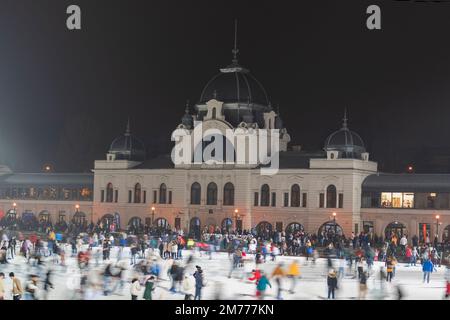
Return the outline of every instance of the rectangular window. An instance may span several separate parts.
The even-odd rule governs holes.
[[[169,191],[168,196],[168,204],[172,204],[172,191]]]
[[[289,193],[284,193],[284,207],[288,207],[289,205]]]
[[[344,197],[343,193],[339,193],[339,208],[343,208],[343,205]]]
[[[105,190],[101,190],[101,202],[104,202],[105,198]]]
[[[359,224],[357,223],[355,223],[355,234],[356,236],[359,232]]]
[[[307,206],[307,193],[303,193],[302,196],[302,207],[306,208]]]
[[[414,193],[404,193],[403,196],[403,208],[414,208]]]
[[[392,193],[382,192],[381,195],[381,207],[383,207],[387,208],[392,207]]]
[[[146,192],[144,189],[143,194],[143,203],[146,203]]]
[[[271,202],[271,206],[274,207],[276,206],[276,193],[274,192],[272,192]]]
[[[255,192],[254,195],[254,206],[258,206],[259,199],[259,195],[258,192]]]
[[[181,230],[181,218],[175,218],[175,229],[179,230],[180,228]]]
[[[132,201],[132,192],[130,189],[128,192],[128,203],[131,203]]]
[[[276,222],[276,231],[279,232],[283,232],[283,223],[281,222]]]
[[[115,201],[117,204],[118,200],[118,190],[115,190]]]
[[[324,193],[320,193],[319,198],[319,208],[324,208]]]
[[[402,196],[403,194],[401,193],[392,193],[392,207],[395,208],[402,208],[402,201],[403,203]]]
[[[157,203],[157,192],[155,189],[153,192],[153,203]]]

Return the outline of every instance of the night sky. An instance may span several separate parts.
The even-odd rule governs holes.
[[[17,171],[29,172],[40,171],[44,164],[51,163],[56,171],[90,171],[95,159],[104,159],[111,140],[124,132],[128,116],[134,134],[146,143],[150,157],[171,150],[170,134],[180,122],[187,98],[194,104],[208,80],[231,61],[234,18],[239,20],[239,60],[266,88],[273,105],[280,106],[281,115],[294,143],[306,150],[321,150],[328,134],[340,128],[344,107],[348,109],[349,127],[361,135],[372,158],[378,162],[381,171],[402,172],[408,164],[413,164],[417,172],[450,172],[450,3],[417,3],[406,1],[294,1],[290,0],[266,1],[192,1],[34,0],[0,0],[0,162]],[[82,31],[69,31],[66,27],[66,7],[71,4],[80,5],[82,12]],[[371,31],[366,28],[366,9],[369,4],[379,4],[382,11],[382,30]]]

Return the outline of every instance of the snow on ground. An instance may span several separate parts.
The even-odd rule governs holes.
[[[189,255],[194,255],[194,262],[185,270],[192,280],[196,265],[201,265],[207,283],[202,292],[203,299],[215,299],[220,292],[220,299],[227,299],[238,300],[255,298],[255,284],[244,277],[244,269],[250,272],[254,265],[253,255],[246,256],[252,259],[246,267],[235,270],[230,279],[228,276],[231,265],[231,261],[227,253],[213,253],[210,261],[208,254],[184,250],[183,265]],[[445,278],[446,266],[438,267],[436,272],[432,273],[430,283],[423,283],[421,265],[411,266],[401,263],[397,265],[395,277],[391,283],[379,281],[379,269],[384,263],[375,262],[372,275],[368,280],[367,299],[395,299],[397,294],[397,287],[401,287],[405,299],[430,300],[439,300],[443,298],[445,287]],[[304,257],[278,257],[273,263],[268,256],[268,261],[260,267],[269,275],[277,264],[282,262],[286,270],[292,258],[299,261],[301,275],[297,282],[295,293],[289,293],[290,279],[282,279],[283,299],[296,300],[325,299],[327,294],[326,278],[328,270],[326,259],[318,259],[315,265]],[[79,286],[80,274],[75,258],[70,257],[70,250],[67,250],[66,267],[53,264],[52,259],[47,258],[46,266],[50,266],[54,270],[53,281],[55,288],[50,291],[48,298],[52,300],[61,300],[72,299],[76,297],[75,289]],[[6,299],[12,299],[10,292],[12,288],[12,282],[8,276],[9,272],[13,271],[21,280],[24,288],[29,274],[36,273],[41,275],[40,281],[45,280],[45,270],[39,270],[26,264],[23,257],[17,256],[14,260],[10,260],[10,264],[0,265],[0,271],[5,273],[5,279]],[[97,291],[89,290],[89,298],[103,300],[130,300],[130,281],[134,271],[130,268],[129,248],[125,248],[122,257],[122,262],[128,269],[125,274],[126,282],[121,295],[117,294],[106,296],[102,295],[100,285]],[[154,300],[179,300],[184,299],[184,293],[171,293],[169,290],[171,282],[166,273],[170,263],[167,259],[160,261],[163,267],[161,278],[157,283],[153,296]],[[347,266],[345,277],[338,282],[337,299],[358,299],[359,289],[359,283],[355,277],[356,273],[354,266],[351,272]],[[105,265],[100,258],[98,267],[93,257],[90,265],[97,275],[101,272]],[[268,288],[266,299],[275,299],[277,291],[275,282],[271,280],[272,288]],[[117,262],[118,248],[112,248],[110,261]],[[100,284],[104,281],[101,276],[91,276],[92,280]],[[339,267],[339,260],[333,260],[335,269]]]

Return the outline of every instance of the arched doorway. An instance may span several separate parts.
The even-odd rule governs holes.
[[[385,229],[385,238],[391,240],[394,235],[398,240],[397,243],[401,238],[407,231],[406,227],[403,223],[396,221],[387,225]]]
[[[17,217],[17,213],[16,210],[12,209],[9,209],[6,214],[1,220],[1,226],[6,228],[9,229],[17,229],[19,221]]]
[[[255,229],[256,233],[257,236],[262,238],[265,239],[269,239],[272,235],[273,225],[266,221],[262,221],[257,225]]]
[[[50,213],[46,210],[39,212],[38,219],[39,223],[47,223],[51,222],[50,215]]]
[[[450,225],[447,225],[445,229],[443,230],[442,239],[443,242],[446,243],[450,242]]]
[[[21,223],[22,225],[22,229],[26,231],[33,231],[37,230],[39,224],[37,219],[34,213],[30,211],[26,211],[22,213]]]
[[[156,219],[154,224],[156,228],[159,233],[164,233],[170,230],[171,228],[168,222],[165,218],[160,218]]]
[[[195,217],[190,220],[189,236],[194,238],[195,239],[199,240],[201,235],[201,226],[200,219],[196,217]]]
[[[288,224],[285,230],[285,231],[287,235],[291,234],[295,234],[295,233],[304,231],[304,228],[302,224],[295,222]]]
[[[222,222],[221,227],[223,232],[229,232],[231,230],[233,223],[231,218],[225,218]]]
[[[143,228],[142,219],[138,217],[134,217],[130,219],[128,225],[128,230],[133,233],[137,233],[141,231]]]
[[[72,222],[76,225],[83,225],[85,223],[86,219],[86,214],[83,212],[79,211],[75,213],[72,219]]]
[[[340,225],[331,220],[332,221],[328,221],[321,225],[321,226],[318,231],[318,235],[321,236],[327,237],[328,239],[332,238],[336,235],[341,236],[343,236],[343,230]]]
[[[115,231],[114,230],[114,225],[115,219],[113,215],[111,214],[105,214],[101,219],[99,223],[100,228],[107,232]]]

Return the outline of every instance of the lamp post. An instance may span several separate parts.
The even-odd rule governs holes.
[[[238,215],[239,211],[240,210],[236,209],[234,210],[235,226],[235,230],[237,233],[237,225],[239,214]]]
[[[333,217],[333,221],[334,225],[335,237],[337,233],[336,214],[337,216],[336,212],[334,212],[332,213]]]
[[[154,223],[154,218],[155,208],[153,205],[151,208],[152,212],[151,227],[152,227]]]
[[[436,234],[438,242],[439,242],[439,222],[440,216],[438,215],[436,215]]]
[[[17,219],[17,203],[15,202],[14,201],[13,206],[14,218]]]

